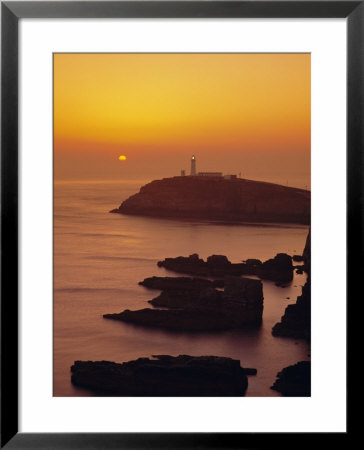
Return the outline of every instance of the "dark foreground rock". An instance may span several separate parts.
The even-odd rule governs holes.
[[[240,361],[225,357],[209,356],[196,356],[180,355],[176,357],[165,355],[155,355],[156,359],[142,358],[121,364],[105,361],[76,361],[71,368],[71,382],[78,386],[89,389],[100,395],[127,396],[216,396],[244,396],[248,385],[247,374],[256,374],[256,369],[247,369],[247,373],[240,365]]]
[[[109,212],[124,214],[164,217],[231,221],[273,222],[310,223],[310,191],[269,183],[243,179],[228,180],[223,178],[215,178],[195,176],[185,176],[167,178],[156,180],[142,187],[139,192],[125,200],[119,207]]]
[[[282,393],[283,396],[292,397],[307,397],[311,396],[311,363],[308,361],[302,361],[287,367],[277,374],[277,379],[271,388],[272,389]]]
[[[263,306],[263,298],[262,283],[258,280],[236,277],[226,277],[224,282],[225,286],[224,291],[220,291],[211,287],[203,289],[171,289],[163,291],[159,296],[149,302],[155,306],[169,309],[143,309],[134,311],[126,310],[120,313],[110,314],[105,314],[103,318],[123,321],[139,325],[178,331],[215,331],[231,329],[246,326],[259,326],[262,320]],[[186,280],[186,285],[191,286],[190,282]]]
[[[275,257],[264,262],[256,259],[249,259],[245,262],[241,263],[232,263],[223,255],[212,255],[208,257],[206,261],[200,258],[197,254],[193,254],[187,257],[179,256],[175,258],[167,258],[157,263],[159,267],[163,267],[174,272],[183,273],[198,276],[220,277],[248,275],[256,275],[262,279],[266,279],[278,282],[290,282],[293,278],[293,268],[291,256],[283,253],[278,253]]]

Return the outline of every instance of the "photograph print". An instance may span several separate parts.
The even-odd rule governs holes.
[[[311,151],[311,55],[306,53],[54,53],[53,58],[54,200],[53,395],[57,397],[103,396],[114,397],[309,397],[311,393],[310,347],[311,343],[310,233],[311,209],[310,167]]]

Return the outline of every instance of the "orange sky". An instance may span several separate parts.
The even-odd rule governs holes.
[[[55,178],[60,179],[139,179],[178,175],[181,169],[189,169],[190,155],[196,154],[197,170],[220,170],[226,173],[242,173],[243,177],[269,180],[303,187],[310,184],[310,54],[54,54],[54,146]],[[118,161],[118,155],[126,155],[126,161]]]

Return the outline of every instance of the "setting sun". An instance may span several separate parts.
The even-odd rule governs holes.
[[[125,155],[121,155],[117,158],[121,161],[125,161],[127,159]]]

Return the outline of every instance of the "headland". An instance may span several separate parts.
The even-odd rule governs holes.
[[[159,217],[165,217],[186,219],[215,220],[229,222],[244,222],[287,223],[310,224],[310,191],[271,183],[238,178],[227,178],[219,176],[197,176],[177,176],[153,181],[141,187],[140,191],[123,201],[119,207],[110,211],[112,213]]]

